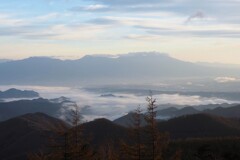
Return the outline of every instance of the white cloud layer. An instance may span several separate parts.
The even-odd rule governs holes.
[[[240,78],[232,77],[218,77],[214,79],[216,80],[215,81],[219,83],[223,83],[236,82],[240,82]]]
[[[91,120],[97,117],[102,117],[110,119],[115,119],[120,116],[124,115],[130,111],[135,110],[140,105],[143,109],[146,105],[145,96],[130,94],[124,94],[120,93],[114,94],[117,97],[101,97],[101,94],[86,91],[82,89],[75,88],[61,87],[54,87],[32,86],[0,86],[0,90],[5,90],[11,88],[15,88],[33,90],[39,92],[42,97],[48,99],[57,98],[63,96],[68,97],[72,100],[76,102],[82,110],[83,113],[86,120]],[[157,100],[157,104],[160,105],[159,109],[161,109],[161,105],[167,104],[184,105],[192,105],[190,106],[213,104],[217,104],[230,103],[228,104],[239,103],[236,101],[231,101],[219,98],[209,98],[203,97],[196,95],[189,96],[176,94],[159,94],[154,96]],[[66,106],[62,108],[62,115],[70,108]],[[64,117],[64,115],[61,116]]]

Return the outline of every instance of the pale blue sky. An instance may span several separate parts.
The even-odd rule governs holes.
[[[189,61],[201,61],[231,63],[240,63],[240,0],[134,0],[7,0],[0,0],[0,58],[17,59],[25,58],[31,56],[52,56],[67,59],[79,58],[87,54],[117,54],[142,51],[154,51],[167,53],[174,57]]]

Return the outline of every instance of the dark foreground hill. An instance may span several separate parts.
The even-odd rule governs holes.
[[[212,137],[221,137],[236,136],[240,136],[240,124],[239,120],[231,119],[205,114],[196,114],[194,115],[189,115],[171,119],[170,120],[158,123],[158,127],[160,131],[164,131],[169,132],[170,136],[175,139],[184,138],[191,138]]]
[[[115,145],[121,141],[122,139],[126,139],[128,135],[128,129],[124,127],[118,125],[109,120],[105,119],[95,119],[97,120],[83,124],[84,131],[85,135],[91,136],[91,142],[95,145],[101,145],[107,143],[114,143]]]
[[[65,130],[68,126],[64,122],[60,120],[46,115],[41,113],[36,113],[34,114],[28,114],[8,120],[0,123],[0,156],[2,160],[26,160],[26,155],[32,152],[36,152],[45,147],[48,142],[48,138],[47,137],[51,134],[53,134],[53,130],[59,130],[64,128]]]
[[[187,115],[174,118],[170,119],[166,121],[159,121],[158,123],[158,127],[160,131],[164,132],[168,132],[173,139],[191,138],[212,137],[221,137],[236,136],[240,136],[240,121],[237,119],[232,119],[206,114],[194,114],[192,115]],[[129,122],[132,120],[131,115],[133,114],[129,114],[125,117],[123,117],[118,119],[114,121],[113,122],[123,126],[130,127]],[[124,125],[124,122],[126,122],[126,125]],[[130,117],[131,119],[129,120]]]
[[[62,104],[60,103],[54,103],[49,100],[40,98],[39,99],[29,100],[23,100],[8,102],[0,102],[0,121],[2,121],[18,116],[28,113],[30,113],[41,112],[52,116],[57,117],[58,112],[62,106]]]
[[[7,159],[22,160],[28,153],[38,151],[39,149],[46,148],[46,143],[48,143],[48,135],[53,133],[52,129],[56,130],[60,128],[67,128],[68,126],[60,120],[41,113],[36,113],[34,114],[29,114],[8,120],[0,123],[0,145],[2,146],[0,149],[0,158]],[[214,116],[203,114],[198,114],[194,115],[189,115],[176,118],[163,122],[158,122],[158,129],[163,132],[168,132],[172,141],[173,148],[181,144],[183,144],[186,150],[189,143],[183,139],[195,138],[200,139],[214,139],[218,138],[239,137],[240,135],[240,125],[238,120],[230,119]],[[85,139],[89,139],[90,145],[95,148],[110,144],[118,147],[121,140],[129,140],[129,129],[118,125],[111,121],[104,119],[98,119],[91,122],[84,123],[82,126]],[[144,134],[144,127],[142,132]],[[179,140],[182,140],[180,144]]]
[[[227,107],[229,108],[218,107],[214,109],[210,110],[209,109],[202,111],[205,113],[211,114],[214,115],[226,117],[231,118],[240,118],[240,105],[235,105],[237,106]]]

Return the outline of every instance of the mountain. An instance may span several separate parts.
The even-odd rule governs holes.
[[[52,116],[56,117],[60,116],[60,109],[62,108],[62,104],[60,103],[54,103],[49,100],[40,98],[39,99],[29,100],[23,100],[8,102],[0,102],[0,121],[2,121],[18,116],[29,113],[41,112]]]
[[[198,113],[201,111],[199,111],[193,107],[187,106],[189,107],[186,107],[179,109],[173,107],[164,109],[162,110],[158,110],[157,112],[157,116],[162,117],[169,117],[167,118],[178,117],[184,115],[189,115]]]
[[[217,108],[211,108],[202,110],[198,110],[194,108],[200,108],[200,106],[191,107],[191,106],[180,108],[171,107],[159,110],[157,110],[157,119],[160,121],[176,118],[183,116],[201,114],[208,114],[214,116],[219,116],[227,118],[235,118],[239,119],[240,117],[240,105],[237,105],[229,107],[230,106],[223,108],[225,107],[219,107],[219,105],[210,105],[211,107],[215,106]],[[133,125],[133,117],[134,115],[131,111],[130,113],[115,120],[113,122],[117,124],[125,127],[129,127]],[[143,126],[147,125],[144,119],[144,115],[141,115],[142,125]],[[204,105],[201,107],[205,107],[208,105]],[[222,105],[225,106],[225,104]]]
[[[192,115],[182,116],[165,121],[161,121],[156,124],[161,132],[168,132],[171,138],[175,139],[190,138],[223,137],[240,136],[240,121],[236,119],[232,119],[206,114],[196,114]],[[97,145],[105,140],[109,137],[109,139],[113,139],[115,141],[118,139],[122,139],[130,133],[126,129],[126,128],[116,124],[116,121],[111,122],[111,121],[104,119],[100,119],[92,122],[85,123],[84,126],[86,133],[92,133],[91,136],[94,137],[94,141],[97,141]],[[144,134],[144,129],[143,132]]]
[[[119,126],[129,127],[133,126],[134,120],[134,114],[135,113],[131,112],[126,115],[114,120],[113,122],[116,124],[121,125]],[[140,116],[141,122],[141,126],[145,126],[146,124],[146,122],[143,114],[141,115]]]
[[[0,99],[16,98],[34,98],[39,97],[39,94],[38,93],[34,91],[24,90],[24,91],[13,88],[5,91],[0,91]]]
[[[8,62],[4,63],[0,63],[0,76],[1,74],[0,84],[71,84],[75,83],[88,84],[102,83],[106,84],[111,83],[136,82],[136,80],[144,82],[147,81],[155,81],[166,78],[198,77],[215,76],[227,76],[226,73],[233,76],[236,75],[240,76],[239,71],[234,69],[220,69],[213,67],[207,67],[188,62],[182,61],[171,57],[165,54],[161,54],[153,52],[151,53],[140,53],[121,55],[117,57],[91,56],[86,56],[78,60],[68,60],[62,61],[62,60],[44,57],[34,57],[26,59]]]
[[[220,68],[235,68],[236,70],[236,68],[240,69],[240,65],[238,64],[229,64],[219,63],[215,63],[201,62],[197,62],[197,64],[205,66],[215,67]]]
[[[109,120],[103,118],[101,119],[97,119],[93,121],[89,122],[83,124],[84,133],[86,136],[90,136],[92,137],[91,142],[92,143],[96,145],[99,145],[104,144],[110,142],[115,143],[113,144],[118,144],[122,139],[127,138],[128,134],[128,129],[119,125],[116,124]]]
[[[211,137],[222,137],[239,136],[240,134],[240,122],[237,120],[229,119],[221,117],[209,115],[207,114],[194,114],[196,115],[191,115],[183,116],[171,119],[170,120],[158,123],[158,127],[160,131],[167,132],[169,133],[172,138],[190,138]]]
[[[235,105],[237,106],[227,107],[229,108],[218,107],[214,109],[207,109],[202,112],[207,113],[209,114],[221,116],[225,117],[234,118],[240,118],[240,105]]]
[[[62,121],[44,114],[42,113],[34,113],[32,114],[28,114],[11,119],[0,123],[0,145],[5,147],[0,147],[0,155],[1,159],[10,159],[25,160],[28,153],[33,152],[37,152],[48,144],[48,136],[54,134],[53,130],[66,129],[70,127]],[[194,115],[183,116],[158,123],[156,124],[161,132],[168,132],[172,140],[178,139],[201,138],[231,137],[240,136],[240,120],[229,119],[221,117],[204,114],[196,114]],[[129,140],[129,130],[106,119],[96,119],[96,120],[89,122],[83,124],[83,135],[89,138],[89,141],[92,147],[99,147],[107,144],[111,144],[115,146],[119,145],[120,141],[125,140]],[[143,134],[145,128],[143,128]]]
[[[126,98],[123,96],[119,96],[112,94],[104,94],[100,95],[100,97],[105,98]]]
[[[50,99],[49,101],[53,103],[62,103],[63,104],[65,103],[76,104],[72,101],[70,100],[72,99],[62,96],[58,98]]]
[[[168,108],[167,108],[160,110],[157,111],[157,115],[156,115],[158,120],[160,121],[173,118],[175,117],[179,117],[185,115],[189,115],[199,113],[201,112],[192,107],[186,107],[179,109],[174,107],[170,107]],[[131,127],[133,125],[134,119],[134,113],[132,112],[129,113],[119,118],[114,120],[113,122],[116,124],[126,127]],[[144,118],[144,114],[142,114],[141,116],[140,114],[141,122],[141,126],[145,126],[146,124],[146,122]]]
[[[227,104],[212,104],[214,105],[209,105],[191,106],[184,107],[179,109],[173,107],[160,110],[157,111],[157,116],[162,117],[170,118],[177,117],[185,115],[191,115],[199,113],[206,113],[212,115],[220,116],[228,118],[240,118],[240,105],[238,104],[232,105],[234,106]],[[202,110],[199,109],[203,108],[202,109]]]
[[[12,60],[6,59],[0,59],[0,63],[2,63],[11,61]]]
[[[48,143],[48,136],[54,134],[53,130],[67,129],[69,127],[64,122],[60,120],[41,113],[36,113],[32,114],[28,114],[8,120],[0,123],[0,147],[1,145],[0,152],[0,156],[2,160],[27,160],[27,154],[40,151],[40,150],[45,148]]]

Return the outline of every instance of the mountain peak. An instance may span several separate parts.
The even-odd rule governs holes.
[[[165,53],[156,52],[152,51],[154,52],[133,52],[126,54],[122,54],[122,56],[140,56],[144,57],[147,56],[157,56],[170,57],[169,55]]]
[[[127,54],[119,54],[115,55],[107,54],[96,54],[90,55],[86,55],[81,59],[96,58],[105,58],[114,59],[126,57],[151,57],[156,56],[161,57],[159,56],[164,57],[173,58],[171,57],[167,54],[166,53],[154,52],[131,52]]]
[[[28,62],[41,63],[46,62],[44,63],[49,62],[53,62],[53,61],[57,62],[61,62],[62,60],[56,58],[44,56],[37,56],[35,57],[31,57],[24,59],[18,61],[21,62]],[[10,62],[14,62],[16,61],[12,61]],[[18,62],[17,60],[16,62]]]
[[[33,127],[37,129],[46,130],[51,130],[59,128],[57,127],[64,128],[68,126],[65,122],[64,122],[59,119],[52,117],[46,114],[39,112],[35,112],[37,113],[29,113],[18,117],[15,119],[22,120],[28,123],[28,125]]]
[[[3,91],[0,91],[0,98],[4,99],[5,98],[32,98],[39,97],[39,93],[35,92],[36,91],[26,90],[19,90],[14,88],[10,88],[12,89],[9,89],[5,91],[1,92]]]

